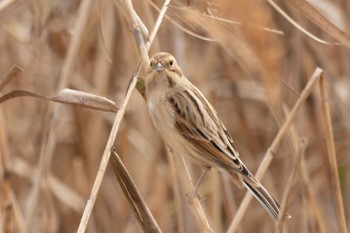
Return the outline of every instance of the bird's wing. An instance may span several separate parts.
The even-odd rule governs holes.
[[[217,116],[217,114],[211,105],[207,101],[203,95],[194,87],[194,89],[189,91],[185,90],[177,92],[167,99],[168,100],[173,109],[175,118],[175,129],[179,131],[197,150],[205,153],[205,159],[215,164],[219,167],[224,167],[233,177],[238,174],[232,171],[235,171],[242,175],[238,181],[242,182],[252,193],[256,199],[260,202],[274,220],[278,220],[279,211],[280,207],[278,203],[266,190],[261,184],[252,174],[240,160],[238,153],[234,147],[230,136]],[[286,218],[290,218],[287,214]]]
[[[230,167],[244,175],[249,177],[250,173],[238,157],[239,155],[235,148],[231,137],[219,119],[215,111],[198,89],[193,86],[188,90],[182,90],[172,94],[168,99],[169,103],[173,110],[175,121],[175,129],[179,131],[192,145],[200,151],[208,152],[208,157],[207,159],[220,167],[222,166],[228,168]]]

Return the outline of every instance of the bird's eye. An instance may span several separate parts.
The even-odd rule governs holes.
[[[169,64],[171,67],[174,63],[174,61],[172,60],[171,61],[170,59]]]

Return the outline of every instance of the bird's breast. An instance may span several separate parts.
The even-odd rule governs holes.
[[[162,137],[166,137],[169,132],[171,132],[174,128],[174,118],[173,113],[170,107],[167,99],[165,95],[158,93],[159,94],[148,96],[147,102],[148,108],[148,109],[154,124],[156,128],[161,135]]]

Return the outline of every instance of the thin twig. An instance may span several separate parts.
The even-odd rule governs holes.
[[[316,36],[304,28],[299,24],[284,11],[273,1],[271,0],[267,0],[268,3],[284,18],[295,27],[306,35],[318,42],[322,44],[329,45],[339,45],[342,43],[334,43],[326,41]]]
[[[165,0],[161,9],[159,12],[159,15],[154,25],[154,28],[150,34],[147,42],[146,43],[146,48],[148,49],[153,41],[157,33],[160,26],[163,21],[164,17],[166,17],[165,13],[166,13],[168,9],[168,5],[170,4],[171,0]]]
[[[21,0],[3,0],[1,1],[0,2],[0,21],[5,17],[3,16],[11,15],[12,11],[13,10],[17,8],[21,5],[28,2],[29,1]]]
[[[0,81],[0,91],[9,83],[15,78],[19,76],[18,75],[22,72],[24,71],[19,67],[15,65],[10,69],[10,70],[4,79]]]
[[[200,198],[197,195],[192,198],[191,203],[193,207],[194,212],[196,213],[196,217],[201,224],[202,225],[199,225],[204,227],[205,232],[214,232],[214,230],[212,229],[206,216],[206,214],[202,206]],[[185,183],[185,189],[187,193],[193,192],[194,188],[193,180],[191,177],[190,172],[188,172],[188,167],[187,169],[186,161],[184,157],[181,157],[182,166],[178,166],[182,169],[181,173],[186,174],[187,182],[183,182],[184,185]]]
[[[310,2],[303,0],[295,0],[291,1],[289,0],[288,2],[301,12],[307,18],[329,35],[339,41],[341,43],[335,43],[338,44],[343,44],[347,46],[348,47],[350,47],[350,36],[344,31],[343,31],[339,28],[326,17],[317,10]]]
[[[112,64],[113,61],[112,60],[109,50],[107,48],[107,44],[105,38],[105,33],[106,35],[104,28],[104,21],[103,17],[102,12],[101,0],[98,0],[97,2],[98,7],[99,21],[100,34],[102,42],[102,46],[104,50],[106,57],[109,63]]]
[[[147,52],[149,48],[153,41],[149,38],[149,42],[146,46],[144,45],[138,45],[141,51],[143,59],[139,61],[131,78],[124,98],[120,107],[120,109],[117,113],[104,151],[102,157],[98,171],[91,191],[90,196],[85,207],[77,233],[84,233],[86,230],[88,222],[92,212],[93,207],[97,197],[110,157],[110,151],[113,146],[122,120],[127,106],[131,95],[134,88],[136,86],[138,74],[139,74],[142,62],[148,64],[150,63],[146,60],[149,60],[147,53],[145,55],[145,51],[142,46],[145,46]],[[154,27],[151,33],[156,34],[159,28],[160,24]],[[135,20],[132,26],[135,27],[133,31],[138,30],[138,27]],[[166,0],[164,3],[163,8],[166,8],[170,1]],[[135,38],[137,42],[141,43],[141,37]],[[159,20],[161,21],[163,16],[159,15]],[[133,13],[129,13],[132,19]],[[134,35],[140,35],[140,33],[134,33]],[[128,3],[132,8],[132,4]]]
[[[0,4],[0,12],[1,12],[5,9],[6,9],[13,4],[16,3],[17,0],[3,0],[5,1],[1,1]]]
[[[201,17],[206,18],[214,20],[218,22],[221,22],[229,24],[236,25],[244,27],[244,26],[249,27],[256,28],[256,29],[268,32],[279,35],[284,36],[284,35],[283,31],[266,27],[247,23],[243,23],[235,21],[229,19],[223,18],[216,16],[205,14],[199,12],[195,12]],[[180,7],[172,6],[169,10],[174,13],[178,16],[173,9],[184,10],[189,9],[185,7]]]
[[[35,174],[35,181],[29,195],[27,209],[27,215],[25,231],[30,231],[34,223],[33,219],[35,212],[38,208],[40,193],[41,182],[48,182],[45,179],[45,173],[51,173],[50,168],[56,141],[55,128],[60,116],[59,106],[56,105],[49,109],[48,117],[48,121],[44,124],[44,128],[41,149],[40,147],[39,168],[37,174]],[[82,34],[87,22],[89,13],[93,2],[92,0],[86,0],[81,2],[77,19],[75,23],[75,33],[69,46],[68,54],[64,61],[61,72],[57,89],[60,90],[67,86],[68,79],[71,75],[80,46],[79,46],[82,38]]]
[[[328,157],[330,166],[331,176],[332,189],[335,201],[336,206],[336,210],[338,218],[337,218],[341,233],[347,233],[347,227],[341,190],[339,180],[338,169],[335,149],[333,132],[332,127],[331,116],[329,106],[327,91],[326,80],[321,72],[320,85],[320,91],[322,99],[322,114],[324,118],[325,132],[326,141],[327,145]]]
[[[184,212],[184,208],[182,204],[182,203],[179,180],[178,175],[177,177],[178,172],[176,168],[176,164],[175,157],[172,153],[168,152],[167,155],[169,163],[170,170],[172,179],[174,200],[175,200],[175,206],[177,214],[176,217],[178,229],[178,233],[185,233],[185,225],[184,220],[185,222]],[[169,152],[169,147],[168,150]]]
[[[206,37],[198,34],[188,29],[187,29],[180,24],[175,21],[171,18],[169,16],[165,15],[165,18],[175,25],[178,28],[188,34],[199,39],[210,42],[215,42],[216,40],[212,38]],[[148,1],[151,6],[155,9],[160,12],[161,10],[158,8],[156,4],[151,1]]]
[[[298,152],[297,150],[296,155],[295,157],[294,155],[294,161],[291,174],[290,175],[288,179],[287,184],[284,190],[281,203],[280,215],[278,221],[275,222],[275,233],[283,232],[282,231],[282,229],[284,220],[283,216],[285,216],[287,202],[292,193],[292,188],[295,183],[294,183],[297,176],[297,175],[301,169],[301,162],[304,156],[308,141],[305,137],[299,140]]]
[[[316,68],[316,69],[310,79],[290,113],[288,117],[282,126],[264,157],[258,170],[255,175],[258,180],[261,180],[268,168],[273,158],[273,154],[277,150],[284,135],[288,130],[291,124],[295,120],[296,114],[300,108],[302,104],[310,94],[316,83],[319,79],[322,72],[324,72],[320,68]],[[232,233],[236,231],[238,227],[240,222],[241,222],[249,204],[252,198],[251,192],[247,192],[244,197],[234,219],[233,220],[227,232]]]
[[[133,29],[134,37],[139,48],[139,50],[141,54],[141,62],[143,62],[142,64],[146,66],[150,63],[149,62],[148,50],[145,44],[144,39],[142,32],[140,28],[141,28],[138,22],[139,22],[139,18],[137,15],[136,11],[135,11],[131,0],[125,0],[126,5],[128,10],[131,23]],[[148,31],[146,30],[142,31],[144,32]]]
[[[83,215],[77,232],[80,233],[84,233],[86,230],[87,224],[92,212],[93,207],[97,197],[98,192],[100,188],[110,157],[110,152],[114,144],[119,128],[121,121],[122,120],[128,103],[133,90],[136,84],[137,78],[134,72],[131,78],[130,82],[126,91],[126,94],[122,103],[119,111],[117,112],[115,120],[113,125],[104,151],[102,157],[98,171],[91,191],[90,196],[85,207]],[[136,70],[140,70],[140,62],[136,69]]]
[[[303,156],[301,159],[301,172],[300,174],[302,189],[305,190],[302,194],[302,199],[306,199],[305,200],[302,204],[309,206],[307,208],[309,211],[301,213],[305,216],[307,216],[310,214],[312,215],[316,222],[316,224],[318,228],[316,232],[321,233],[327,233],[326,229],[325,224],[327,224],[327,218],[322,215],[321,210],[319,203],[317,203],[317,196],[315,193],[314,187],[312,186],[312,182],[309,176],[307,167],[305,163],[305,159]],[[307,222],[308,221],[305,217],[301,216],[303,220],[303,222]],[[306,227],[303,228],[306,229]]]

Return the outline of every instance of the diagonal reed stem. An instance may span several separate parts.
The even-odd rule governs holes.
[[[157,233],[162,233],[158,225],[149,209],[146,204],[138,190],[135,184],[123,163],[118,154],[114,148],[112,148],[110,160],[111,165],[117,179],[126,197],[134,210],[137,219],[144,232]]]
[[[334,139],[332,127],[330,110],[329,105],[327,91],[326,79],[324,77],[322,73],[320,74],[320,82],[319,84],[322,101],[322,114],[324,122],[325,128],[327,148],[330,167],[332,189],[335,201],[338,222],[341,233],[348,233],[347,227],[342,196],[341,191],[338,172],[338,168],[336,158]]]
[[[290,113],[288,117],[282,126],[264,157],[259,168],[258,169],[255,176],[258,180],[261,180],[266,172],[273,158],[274,152],[277,151],[283,137],[288,130],[294,120],[299,109],[306,99],[310,94],[320,77],[321,73],[323,72],[320,68],[316,68],[316,69],[310,79]],[[252,195],[248,192],[247,192],[244,197],[234,219],[233,219],[227,232],[230,233],[236,232],[240,222],[241,222],[249,204],[252,199]]]
[[[137,14],[133,8],[131,0],[126,1],[126,6],[127,5],[136,42],[137,42],[140,49],[142,59],[140,59],[130,80],[126,93],[119,110],[116,115],[108,140],[104,151],[102,157],[98,171],[91,191],[90,196],[85,207],[77,233],[83,233],[86,231],[87,225],[93,209],[106,169],[107,166],[110,159],[110,152],[113,146],[116,139],[117,134],[127,106],[132,93],[136,85],[138,75],[141,69],[142,63],[143,62],[148,65],[148,61],[149,59],[147,53],[159,28],[168,6],[171,0],[165,0],[163,5],[162,10],[158,17],[157,22],[152,30],[151,35],[149,39],[147,44],[144,43],[142,35],[137,23],[136,19],[132,18]]]

